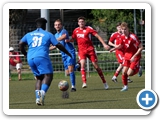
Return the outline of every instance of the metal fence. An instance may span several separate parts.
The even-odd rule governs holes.
[[[99,62],[99,64],[103,71],[114,71],[118,66],[117,60],[116,59],[114,53],[109,53],[103,49],[103,47],[99,41],[94,37],[92,35],[92,39],[95,49],[96,49]],[[9,46],[10,46],[14,47],[15,51],[21,52],[19,50],[19,49],[18,45],[19,41],[26,33],[36,29],[36,28],[35,24],[26,24],[20,25],[10,25],[9,28]],[[50,52],[50,56],[52,61],[52,65],[53,65],[55,71],[64,71],[64,68],[62,62],[61,56],[59,51],[58,50],[54,50]],[[71,35],[73,30],[77,27],[77,22],[68,22],[63,24],[66,30],[68,30],[69,34],[70,35]],[[137,31],[137,34],[141,41],[145,49],[145,39],[144,29],[142,33],[141,31]],[[23,70],[28,71],[30,71],[26,58],[25,59],[22,55],[21,57],[23,64]],[[142,53],[142,57],[141,62],[142,68],[145,69],[145,50]],[[103,37],[106,42],[107,42],[107,40],[114,31],[107,31],[107,32]],[[94,72],[94,69],[90,62],[88,62],[88,66],[87,71],[89,69],[90,72]],[[50,27],[50,32],[54,34],[55,34],[56,31],[55,30],[53,24],[51,24]],[[133,31],[133,25],[131,24],[130,30]],[[77,45],[75,42],[75,47],[77,50]],[[98,34],[102,35],[102,33],[100,33]],[[138,27],[136,28],[139,30]],[[108,36],[105,36],[106,35]],[[77,59],[78,61],[78,58]]]
[[[111,53],[107,51],[96,51],[98,58],[98,63],[100,67],[103,71],[104,72],[112,72],[116,70],[119,65],[119,64],[116,59],[115,54],[116,53]],[[50,57],[52,62],[52,65],[54,69],[55,74],[56,72],[60,72],[64,71],[64,67],[62,62],[61,53],[60,54],[58,50],[54,50],[57,52],[55,53],[50,53]],[[23,62],[23,66],[22,71],[29,72],[31,72],[29,65],[27,64],[27,60],[23,55],[19,55],[21,59]],[[87,59],[86,66],[87,73],[94,72],[95,72],[95,70],[91,62]],[[142,53],[141,65],[144,71],[145,69],[145,50],[143,50]],[[78,58],[77,59],[78,61]]]

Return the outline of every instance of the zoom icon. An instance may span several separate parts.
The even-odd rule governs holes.
[[[152,90],[142,89],[144,90],[141,90],[137,95],[137,99],[136,97],[137,103],[142,109],[146,110],[150,110],[154,108],[158,102],[158,97],[156,93]]]

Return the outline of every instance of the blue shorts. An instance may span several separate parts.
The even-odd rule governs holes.
[[[76,63],[76,55],[71,53],[72,57],[72,58],[68,56],[66,56],[64,57],[63,55],[63,62],[65,70],[67,70],[69,68],[67,67],[73,65],[73,67]]]
[[[50,59],[43,58],[41,57],[37,57],[39,58],[35,58],[28,60],[28,63],[31,68],[32,72],[33,72],[34,76],[39,76],[43,74],[48,74],[53,73],[53,69],[52,64],[50,60]]]

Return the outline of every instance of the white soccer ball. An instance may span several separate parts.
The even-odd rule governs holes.
[[[69,83],[65,80],[61,80],[58,84],[58,88],[62,91],[67,91],[69,87]]]

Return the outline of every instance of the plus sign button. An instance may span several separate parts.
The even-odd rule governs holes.
[[[155,107],[158,101],[158,98],[156,93],[152,90],[142,89],[144,90],[141,90],[137,95],[137,99],[136,97],[137,103],[142,109],[146,110],[150,110]]]

